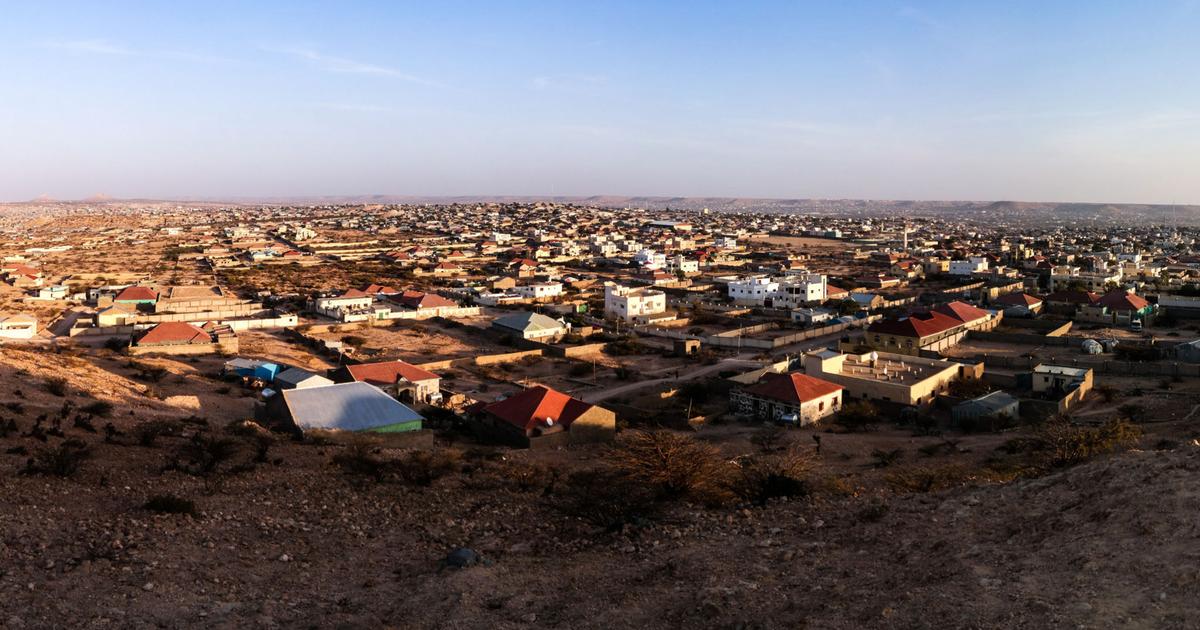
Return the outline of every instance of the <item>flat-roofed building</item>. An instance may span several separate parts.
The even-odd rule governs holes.
[[[980,378],[983,372],[983,364],[963,364],[940,359],[929,359],[892,353],[872,352],[861,354],[846,354],[831,350],[808,352],[804,358],[805,373],[809,376],[841,385],[846,391],[844,401],[855,399],[888,402],[905,405],[925,407],[931,404],[937,395],[946,393],[951,383],[957,380],[972,380]]]
[[[627,287],[615,284],[605,284],[605,315],[628,321],[660,314],[666,311],[666,295],[663,291],[645,287]]]

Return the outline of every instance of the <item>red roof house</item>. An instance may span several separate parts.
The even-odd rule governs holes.
[[[841,403],[843,387],[834,383],[799,373],[781,374],[768,373],[758,383],[732,393],[731,402],[739,412],[765,420],[783,420],[804,424],[810,424],[836,412]]]
[[[149,329],[137,339],[136,346],[207,344],[212,343],[212,334],[192,324],[184,322],[163,322]]]
[[[115,303],[142,303],[147,302],[151,303],[156,302],[159,296],[158,292],[146,286],[135,285],[124,288],[114,299]]]
[[[615,431],[615,413],[575,398],[542,385],[537,385],[524,390],[508,398],[477,408],[477,413],[488,426],[524,445],[531,446],[543,438],[557,434],[571,436],[552,440],[555,445],[568,438],[570,442],[611,440]]]
[[[935,306],[932,310],[956,319],[964,323],[971,323],[988,317],[989,313],[984,310],[960,301],[952,302]]]

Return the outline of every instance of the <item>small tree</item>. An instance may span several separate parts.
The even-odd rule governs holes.
[[[836,422],[850,431],[860,431],[864,432],[873,430],[880,419],[880,415],[876,406],[868,401],[851,401],[846,403],[836,417]]]
[[[727,494],[727,481],[730,470],[715,447],[700,442],[689,436],[663,430],[653,432],[635,431],[626,435],[621,444],[610,453],[609,462],[612,468],[636,484],[642,484],[655,489],[665,498],[681,498],[688,497],[707,501],[717,499]]]

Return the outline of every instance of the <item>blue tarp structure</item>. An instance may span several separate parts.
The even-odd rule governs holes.
[[[281,370],[281,366],[275,363],[260,360],[237,358],[224,363],[224,373],[233,373],[243,377],[250,377],[259,379],[268,382],[274,381],[275,377]]]

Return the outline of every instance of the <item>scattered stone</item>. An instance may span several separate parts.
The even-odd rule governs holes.
[[[447,555],[444,561],[445,565],[450,567],[462,569],[476,565],[480,560],[479,554],[472,549],[463,547],[456,549]]]

